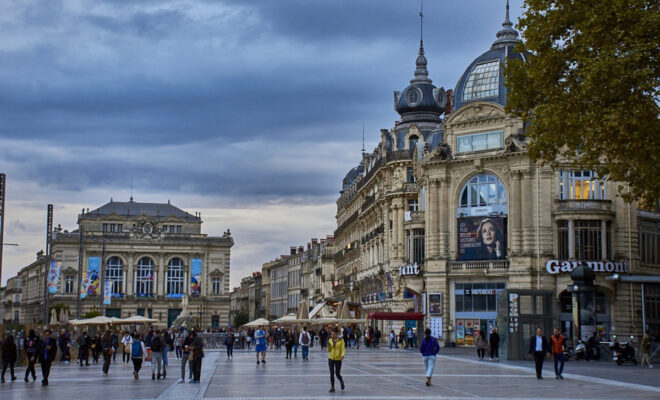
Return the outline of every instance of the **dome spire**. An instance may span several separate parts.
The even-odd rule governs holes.
[[[422,82],[429,83],[433,82],[428,78],[427,60],[424,54],[423,39],[423,0],[420,0],[420,10],[419,14],[420,18],[420,46],[416,63],[415,77],[409,83],[420,83]]]
[[[519,40],[518,38],[519,34],[514,28],[513,30],[513,24],[510,20],[509,15],[509,1],[507,0],[506,5],[506,13],[505,20],[502,24],[502,29],[496,33],[497,40],[493,43],[492,48],[504,47],[517,44]]]

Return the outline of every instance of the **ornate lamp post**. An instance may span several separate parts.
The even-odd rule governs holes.
[[[573,329],[572,336],[578,340],[583,339],[583,322],[586,321],[587,327],[596,322],[595,314],[596,309],[595,304],[595,292],[598,286],[594,285],[595,274],[592,269],[586,266],[580,265],[570,273],[573,284],[568,285],[568,290],[572,295]],[[586,311],[590,311],[590,314],[586,320],[584,315],[582,315],[582,310],[584,306]]]

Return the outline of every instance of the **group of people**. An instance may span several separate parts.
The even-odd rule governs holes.
[[[112,361],[115,360],[121,344],[123,365],[127,365],[130,361],[133,365],[133,378],[139,380],[139,373],[144,363],[151,368],[152,380],[166,379],[167,374],[168,354],[172,349],[176,349],[176,357],[181,360],[181,376],[177,382],[182,383],[186,381],[186,363],[189,367],[189,383],[200,383],[204,343],[194,330],[187,332],[183,329],[175,333],[174,331],[151,329],[146,336],[134,332],[123,332],[121,341],[115,332],[108,330],[91,337],[84,330],[74,343],[78,350],[78,363],[81,367],[90,365],[89,358],[91,352],[93,362],[98,363],[99,357],[103,357],[102,373],[108,376]],[[59,347],[61,354],[61,361],[68,364],[70,359],[71,334],[63,329],[57,341],[52,335],[52,330],[46,329],[41,338],[31,329],[22,344],[27,364],[24,380],[29,383],[29,377],[36,381],[36,363],[41,363],[42,385],[47,386],[52,364],[56,359]],[[14,370],[17,359],[19,344],[13,335],[8,335],[2,342],[1,346],[3,365],[1,382],[5,383],[5,374],[8,368],[13,382],[16,378]]]
[[[409,328],[407,332],[404,327],[401,327],[398,336],[393,329],[390,333],[389,344],[389,349],[392,350],[405,349],[403,348],[413,349],[416,345],[416,336],[412,328]]]
[[[499,361],[499,353],[500,337],[497,331],[497,328],[493,328],[490,335],[490,338],[487,338],[485,332],[478,331],[475,338],[475,346],[477,350],[477,355],[480,360],[484,360],[488,351],[491,360]]]

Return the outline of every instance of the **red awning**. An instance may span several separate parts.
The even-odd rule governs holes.
[[[424,319],[424,314],[417,312],[370,312],[368,315],[368,319],[385,320],[415,320],[420,321]]]

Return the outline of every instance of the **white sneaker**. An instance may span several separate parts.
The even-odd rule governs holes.
[[[185,380],[183,378],[179,378],[177,381],[177,383],[185,383]]]
[[[649,365],[649,368],[654,368],[653,365]]]

